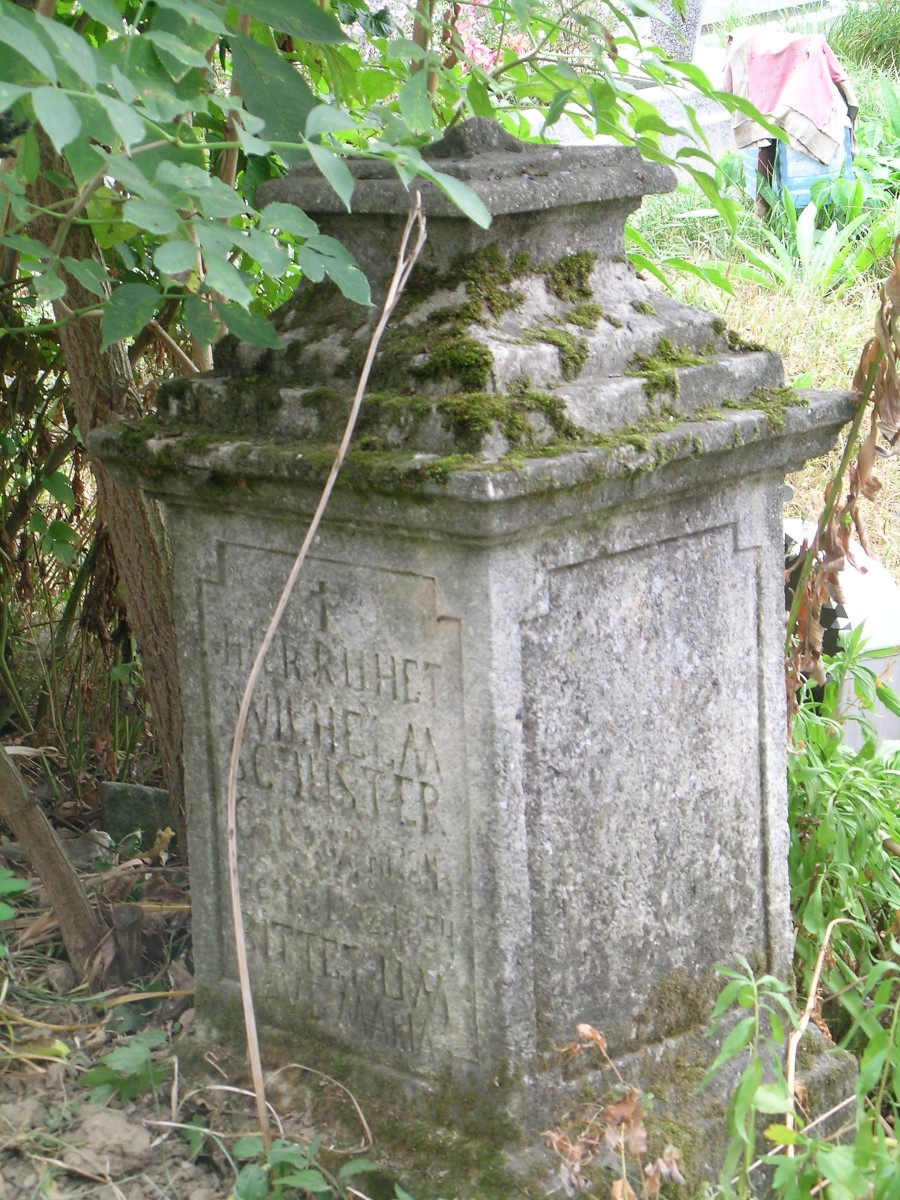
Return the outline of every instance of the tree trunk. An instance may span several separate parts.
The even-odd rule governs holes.
[[[72,865],[64,853],[54,830],[37,801],[30,794],[13,762],[4,749],[0,746],[0,819],[10,827],[29,859],[47,892],[59,925],[64,946],[72,968],[80,982],[88,981],[92,954],[97,948],[104,931],[90,906],[87,895]]]
[[[183,721],[175,630],[173,621],[171,564],[165,531],[158,506],[142,493],[117,484],[99,462],[92,459],[99,513],[109,532],[114,558],[124,594],[128,619],[139,644],[146,690],[152,710],[154,731],[177,830],[180,855],[187,858],[187,818],[184,791],[182,735]],[[63,323],[58,332],[69,382],[69,394],[82,438],[94,427],[140,411],[129,358],[121,342],[101,350],[101,326],[97,317],[79,317]],[[45,209],[71,199],[46,178],[48,170],[67,176],[65,163],[41,135],[42,170],[31,198]],[[73,223],[62,252],[79,260],[102,260],[89,229]],[[70,310],[88,307],[97,300],[69,276],[65,304]],[[57,229],[56,221],[40,215],[33,223],[36,235],[51,245]],[[65,321],[65,307],[56,305],[56,318]]]

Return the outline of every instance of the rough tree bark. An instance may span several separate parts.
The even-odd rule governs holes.
[[[59,925],[64,946],[72,968],[80,982],[88,981],[92,956],[104,932],[91,907],[84,889],[74,869],[64,853],[54,830],[37,801],[29,794],[19,773],[6,751],[0,746],[0,819],[11,828],[16,838],[20,842],[48,895]]]
[[[172,606],[171,562],[164,527],[158,507],[143,494],[117,484],[99,462],[92,460],[99,514],[108,529],[130,623],[139,644],[146,690],[152,711],[154,734],[176,824],[180,855],[187,855],[182,739],[183,717]],[[55,306],[57,318],[63,322],[58,333],[69,383],[70,400],[83,438],[92,428],[139,411],[133,374],[125,347],[118,342],[102,351],[100,321],[95,317],[69,317],[73,311],[91,306],[97,300],[69,276],[67,295]],[[65,163],[41,136],[42,171],[30,198],[40,206],[58,211],[65,197],[47,177],[48,170],[66,177]],[[102,260],[88,227],[72,224],[62,252],[77,259]],[[34,221],[35,233],[51,244],[57,231],[57,222],[41,216]]]

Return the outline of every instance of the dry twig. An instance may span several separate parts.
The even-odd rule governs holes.
[[[228,867],[237,961],[251,1072],[261,1133],[267,1150],[271,1142],[271,1135],[250,978],[241,905],[237,847],[237,785],[239,760],[252,697],[266,657],[326,508],[348,449],[377,351],[388,322],[424,244],[426,231],[420,193],[416,192],[402,237],[395,270],[384,301],[381,314],[373,332],[341,442],[318,503],[275,610],[258,650],[246,683],[236,722],[228,773],[226,807]],[[410,250],[410,242],[415,229],[416,237]]]

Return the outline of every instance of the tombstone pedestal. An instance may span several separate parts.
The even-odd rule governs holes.
[[[294,1042],[348,1048],[373,1066],[391,1098],[417,1079],[432,1099],[452,1091],[546,1129],[567,1091],[554,1052],[588,1021],[665,1101],[670,1130],[698,1080],[680,1061],[704,1069],[701,1037],[717,988],[713,967],[743,953],[758,969],[788,976],[792,951],[787,876],[781,504],[783,474],[828,449],[853,410],[848,396],[785,390],[776,356],[734,343],[712,316],[684,308],[637,279],[622,258],[622,224],[642,192],[668,187],[666,174],[619,149],[520,148],[478,125],[479,141],[464,128],[440,165],[475,186],[496,215],[492,231],[477,232],[435,195],[429,258],[394,319],[346,470],[272,648],[252,705],[241,763],[239,822],[242,889],[254,986],[264,1019]],[[100,430],[91,445],[112,471],[163,500],[175,558],[176,612],[183,687],[199,1014],[221,1021],[237,1004],[225,870],[224,790],[232,730],[246,675],[326,475],[373,318],[326,287],[307,286],[277,319],[285,348],[275,353],[232,344],[212,375],[173,384],[161,392],[159,420],[139,431]],[[266,196],[298,204],[339,238],[358,218],[339,215],[314,178],[299,172]],[[686,1170],[699,1182],[722,1151],[721,1098]],[[402,224],[400,187],[381,178],[377,204],[358,186],[366,221]],[[492,1196],[484,1181],[465,1195]]]

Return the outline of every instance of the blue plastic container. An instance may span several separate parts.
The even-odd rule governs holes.
[[[853,178],[850,132],[848,127],[845,131],[844,145],[838,148],[832,161],[827,164],[783,142],[777,142],[775,169],[775,185],[788,191],[798,212],[810,203],[812,185],[822,179],[835,179],[842,175],[849,179]],[[757,148],[751,146],[742,152],[746,185],[749,192],[755,195],[758,152]]]

